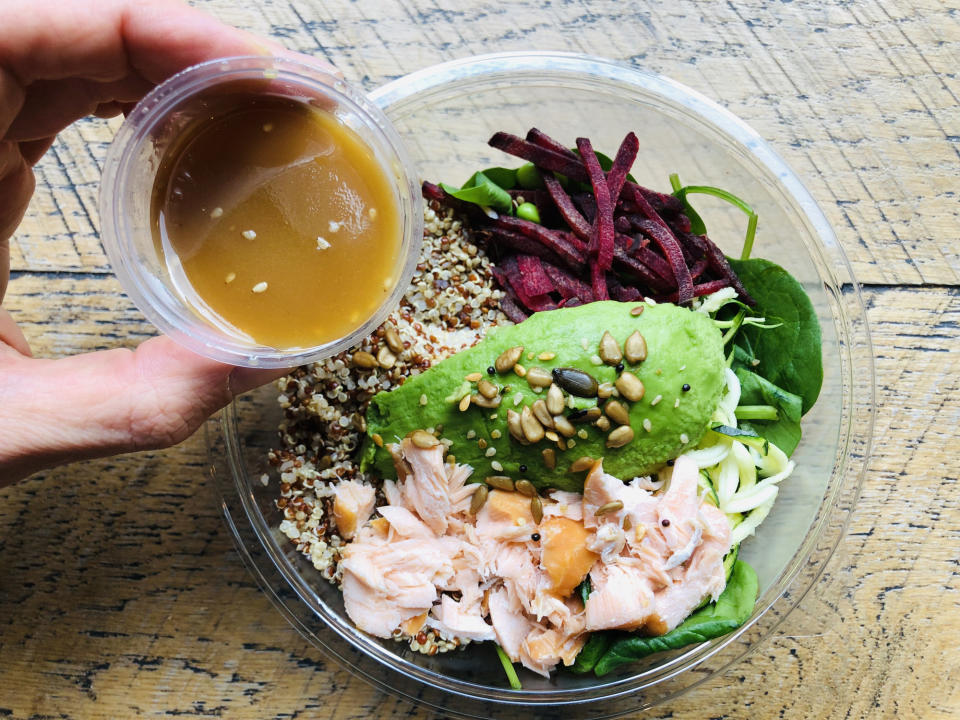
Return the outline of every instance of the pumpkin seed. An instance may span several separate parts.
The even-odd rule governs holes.
[[[588,398],[597,396],[598,385],[597,380],[584,371],[573,368],[563,367],[565,368],[555,368],[552,372],[553,379],[561,389],[575,396]]]
[[[371,353],[364,351],[359,351],[353,354],[353,363],[355,367],[357,367],[369,369],[377,367],[378,363],[376,358]]]
[[[600,516],[623,509],[624,505],[621,500],[617,500],[606,503],[595,510],[595,516]]]
[[[624,355],[629,363],[636,364],[645,360],[647,356],[647,348],[645,340],[639,331],[634,331],[626,340],[624,344]]]
[[[382,346],[379,350],[377,356],[377,360],[380,365],[381,366],[387,369],[391,368],[396,364],[397,356],[392,352],[390,348],[386,346]]]
[[[542,454],[545,466],[550,470],[555,469],[556,465],[556,454],[553,448],[547,448],[542,451]]]
[[[552,416],[548,409],[545,400],[539,399],[533,404],[532,409],[534,415],[541,424],[546,428],[552,428],[553,426]]]
[[[536,524],[539,525],[543,518],[543,509],[542,502],[539,496],[538,496],[531,499],[531,513]]]
[[[387,344],[391,351],[398,355],[403,352],[404,346],[398,332],[394,326],[390,324],[385,326],[385,339]]]
[[[479,393],[486,398],[491,400],[497,397],[498,393],[498,387],[486,379],[479,380],[477,388]]]
[[[524,436],[528,442],[535,443],[543,439],[544,435],[544,429],[532,412],[529,406],[524,406],[521,415],[521,425]]]
[[[555,384],[551,383],[547,391],[546,402],[547,408],[552,415],[557,415],[563,412],[565,405],[565,401],[562,390]]]
[[[512,369],[517,363],[522,355],[524,349],[523,346],[515,346],[504,351],[496,360],[494,366],[497,372],[501,373],[505,373]]]
[[[493,476],[489,476],[485,478],[485,482],[490,486],[497,489],[505,491],[514,491],[515,489],[514,483],[512,479],[506,476],[495,475]]]
[[[606,404],[604,407],[604,411],[609,418],[620,425],[628,425],[630,421],[628,411],[619,401],[611,399]]]
[[[515,482],[515,490],[519,493],[527,497],[534,497],[538,494],[536,488],[529,480],[522,479]]]
[[[622,425],[608,434],[605,446],[612,448],[617,448],[625,446],[634,439],[634,430],[628,425]]]
[[[423,430],[415,430],[411,436],[411,440],[416,447],[423,449],[433,448],[440,443],[435,436]]]
[[[609,331],[605,331],[599,344],[598,355],[605,364],[614,366],[621,362],[623,357],[619,345]]]
[[[615,386],[622,396],[631,402],[638,402],[643,398],[645,390],[642,381],[629,371],[623,371],[616,381]]]
[[[480,485],[474,493],[471,499],[469,511],[470,515],[476,515],[483,507],[488,497],[489,491],[488,487],[484,485]]]
[[[527,370],[525,378],[530,386],[544,388],[549,387],[553,382],[553,378],[550,372],[540,367],[532,367]]]
[[[552,417],[554,428],[558,433],[568,438],[574,436],[576,432],[575,428],[565,416],[561,415],[556,415]]]
[[[570,472],[580,472],[591,469],[596,461],[590,456],[582,456],[570,464]]]

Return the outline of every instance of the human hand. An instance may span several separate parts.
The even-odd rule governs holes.
[[[170,0],[0,0],[0,303],[9,281],[9,240],[23,216],[34,188],[33,166],[51,145],[57,132],[87,114],[109,117],[126,110],[154,86],[185,67],[218,57],[257,54],[293,55],[274,44],[232,28],[201,12]],[[0,488],[42,468],[79,459],[172,445],[190,436],[208,416],[237,395],[281,375],[283,371],[236,368],[192,354],[165,337],[152,338],[133,351],[117,349],[55,360],[33,359],[26,339],[9,314],[0,306]]]

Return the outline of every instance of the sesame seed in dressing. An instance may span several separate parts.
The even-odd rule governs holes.
[[[222,207],[216,207],[211,211],[210,216],[212,219],[216,219],[221,218],[224,212]]]
[[[331,244],[322,236],[317,236],[317,250],[325,250],[330,248]]]
[[[253,229],[248,229],[241,233],[242,237],[248,240],[253,240],[257,238],[257,234]]]
[[[231,272],[226,275],[225,279],[225,283],[232,283],[236,278],[236,274],[235,272]]]
[[[260,282],[253,286],[252,291],[254,293],[260,294],[265,292],[268,288],[268,282]]]

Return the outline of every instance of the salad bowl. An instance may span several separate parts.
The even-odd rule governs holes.
[[[824,380],[819,401],[803,420],[803,440],[793,456],[797,466],[765,522],[739,550],[759,576],[759,597],[750,619],[732,634],[678,650],[653,655],[599,678],[559,670],[549,680],[526,674],[521,690],[509,689],[492,646],[477,646],[433,656],[414,653],[402,644],[365,635],[346,617],[339,590],[320,576],[280,531],[276,481],[270,481],[267,451],[274,446],[282,413],[271,386],[240,399],[207,425],[211,477],[218,492],[224,517],[242,558],[274,604],[310,643],[378,688],[457,717],[501,717],[508,706],[537,706],[541,712],[573,717],[607,717],[659,704],[721,673],[764,641],[817,581],[843,533],[859,491],[870,443],[874,411],[872,355],[862,300],[848,263],[827,221],[803,183],[767,143],[739,119],[696,92],[665,78],[599,58],[571,54],[517,53],[468,58],[419,71],[375,90],[370,96],[392,122],[424,180],[460,184],[477,169],[504,162],[485,142],[497,130],[520,133],[534,126],[570,144],[578,136],[590,136],[596,148],[612,154],[626,132],[634,130],[640,138],[640,151],[632,172],[640,184],[667,191],[671,172],[688,182],[723,187],[750,202],[760,218],[753,253],[782,265],[801,283],[812,302],[822,329]],[[710,227],[710,235],[729,256],[738,254],[745,224],[743,213],[710,198],[698,199],[697,208]]]

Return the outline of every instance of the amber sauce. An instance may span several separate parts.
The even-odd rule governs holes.
[[[400,214],[390,177],[361,138],[332,114],[295,100],[267,95],[222,95],[197,99],[204,107],[200,117],[162,160],[153,191],[151,213],[153,237],[180,289],[197,312],[215,325],[258,343],[282,349],[313,346],[340,338],[362,325],[382,304],[395,285],[401,242]]]

